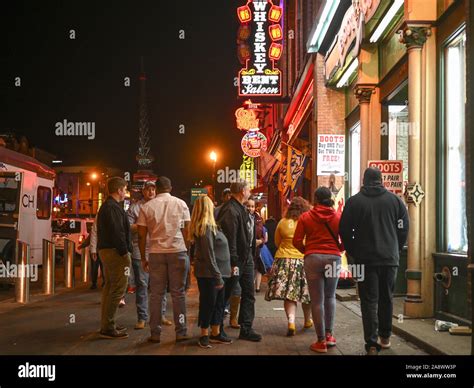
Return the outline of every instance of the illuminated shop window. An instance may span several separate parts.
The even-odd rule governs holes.
[[[388,105],[388,134],[389,138],[388,145],[388,160],[403,160],[403,178],[404,182],[408,182],[408,143],[410,131],[414,131],[415,128],[410,127],[408,117],[408,105]],[[420,135],[418,134],[413,134],[414,135]]]
[[[444,88],[444,105],[445,115],[444,120],[445,158],[445,243],[448,252],[467,253],[467,244],[466,184],[465,115],[466,89],[466,72],[465,53],[466,33],[462,32],[444,48]]]
[[[361,130],[359,121],[355,126],[351,128],[350,133],[350,192],[351,196],[356,194],[359,192],[361,183],[360,166],[360,130]]]

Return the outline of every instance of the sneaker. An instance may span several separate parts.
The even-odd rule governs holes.
[[[226,316],[230,315],[230,310],[226,308],[224,311],[224,316]]]
[[[176,343],[187,341],[191,339],[192,339],[192,337],[186,334],[187,335],[176,335]]]
[[[379,343],[382,349],[389,349],[391,346],[390,338],[386,338],[380,337]]]
[[[310,347],[311,350],[318,353],[327,353],[327,345],[326,341],[322,340],[324,341],[319,341],[312,344]]]
[[[333,337],[331,333],[326,333],[326,343],[328,347],[331,347],[336,345],[336,340],[334,336]]]
[[[370,347],[367,351],[367,355],[371,356],[375,356],[378,355],[378,351],[376,347],[374,346]]]
[[[143,320],[138,320],[138,321],[135,326],[134,329],[136,330],[140,330],[145,328],[146,322]]]
[[[202,348],[212,348],[212,347],[209,342],[209,336],[201,336],[198,341],[198,346]]]
[[[239,325],[237,320],[230,320],[229,325],[231,328],[236,329],[240,329],[241,326]]]
[[[154,334],[153,334],[148,338],[148,342],[156,343],[160,343],[160,335]]]
[[[127,331],[127,328],[123,326],[116,325],[116,331],[123,332]]]
[[[125,306],[126,305],[125,300],[126,299],[122,298],[119,303],[119,308],[121,308]]]
[[[134,287],[128,286],[127,291],[128,294],[134,294],[136,291],[136,287]]]
[[[233,340],[226,336],[221,335],[223,334],[221,332],[220,334],[215,336],[211,335],[208,340],[212,343],[228,344],[232,344]]]
[[[100,335],[102,338],[111,339],[124,339],[129,337],[129,336],[126,332],[122,331],[115,330],[113,331],[100,331]]]
[[[304,329],[308,329],[312,327],[313,327],[313,321],[314,320],[310,319],[306,321],[304,325]]]
[[[253,329],[246,330],[242,330],[241,328],[240,332],[239,339],[246,340],[254,342],[259,342],[262,340],[262,336],[254,331]]]
[[[169,326],[170,326],[174,323],[172,321],[163,316],[162,319],[162,325]]]

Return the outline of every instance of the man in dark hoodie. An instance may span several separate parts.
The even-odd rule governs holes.
[[[240,328],[240,339],[257,342],[262,340],[262,336],[254,331],[252,327],[255,314],[254,266],[253,258],[255,253],[256,245],[256,234],[255,225],[243,203],[247,201],[250,195],[250,188],[246,181],[239,181],[231,184],[230,188],[232,196],[222,207],[218,215],[217,221],[228,241],[232,268],[232,277],[225,281],[225,298],[226,304],[231,295],[232,290],[238,281],[241,287],[241,303],[238,321]],[[226,334],[221,330],[222,336]]]
[[[406,206],[400,198],[384,188],[381,171],[376,168],[367,168],[364,173],[363,186],[359,193],[348,199],[344,209],[339,228],[340,234],[348,255],[356,264],[364,266],[364,279],[358,282],[366,350],[369,355],[375,355],[382,349],[390,348],[390,338],[392,329],[393,293],[399,262],[399,252],[403,247],[407,238],[409,227],[409,221]]]

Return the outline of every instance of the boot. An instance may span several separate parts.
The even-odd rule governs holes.
[[[238,320],[237,320],[240,302],[241,297],[239,296],[231,296],[230,301],[230,318],[229,323],[231,328],[240,329],[240,325],[238,324]]]

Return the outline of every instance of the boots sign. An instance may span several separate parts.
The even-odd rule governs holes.
[[[241,24],[250,26],[252,32],[249,40],[251,53],[250,58],[246,60],[246,66],[239,71],[238,84],[238,94],[243,97],[262,96],[266,97],[281,96],[282,92],[281,87],[281,73],[279,69],[275,67],[275,62],[279,60],[281,56],[283,48],[282,44],[283,34],[280,22],[282,15],[282,8],[276,5],[270,0],[248,0],[246,4],[237,9],[237,14]]]
[[[383,180],[383,184],[386,189],[391,192],[403,199],[404,188],[403,173],[403,160],[374,160],[368,162],[368,167],[376,167],[381,171]]]

